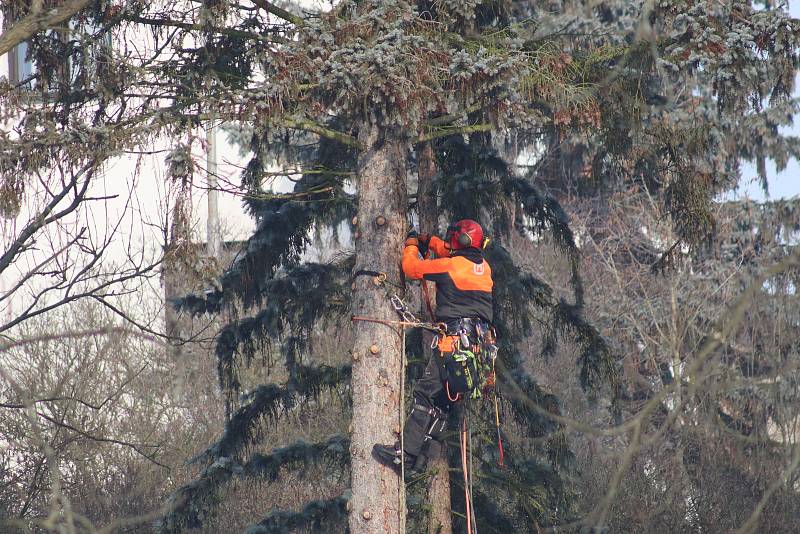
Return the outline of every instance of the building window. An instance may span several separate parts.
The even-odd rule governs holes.
[[[9,76],[9,81],[15,85],[20,83],[29,78],[34,73],[34,66],[28,57],[28,46],[27,42],[22,42],[11,49],[8,54]]]

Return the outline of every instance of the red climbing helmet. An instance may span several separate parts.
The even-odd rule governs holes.
[[[481,249],[483,246],[483,231],[480,225],[476,221],[469,219],[463,219],[448,227],[446,236],[446,240],[449,244],[451,250],[465,249],[472,247]]]

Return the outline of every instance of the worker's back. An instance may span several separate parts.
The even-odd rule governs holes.
[[[492,293],[493,284],[491,268],[484,258],[481,249],[471,248],[453,251],[450,256],[431,260],[424,260],[418,257],[416,250],[412,247],[407,247],[403,259],[403,269],[407,277],[414,279],[422,278],[436,283],[437,293],[436,301],[437,305],[436,314],[437,321],[447,322],[461,318],[479,318],[491,324],[493,316]],[[436,249],[435,238],[431,238],[431,248]]]

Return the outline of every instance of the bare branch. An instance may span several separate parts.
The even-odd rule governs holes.
[[[112,394],[108,396],[99,404],[94,404],[73,396],[60,396],[30,400],[32,404],[51,402],[72,401],[76,402],[96,411],[102,410],[104,406],[110,402],[121,393],[123,389],[142,373],[148,366],[146,363],[142,368],[129,378]],[[23,409],[27,407],[26,404],[0,403],[0,408],[13,409]]]
[[[71,0],[51,10],[32,9],[30,13],[0,35],[0,55],[5,54],[18,44],[30,38],[39,31],[55,27],[66,21],[83,9],[89,6],[93,0]]]
[[[468,125],[462,126],[438,129],[422,135],[420,137],[416,142],[418,143],[425,142],[444,137],[455,135],[483,132],[490,132],[494,127],[493,125],[486,123],[482,124]]]
[[[59,427],[72,431],[92,441],[110,443],[125,446],[130,448],[153,463],[170,470],[170,467],[157,461],[149,454],[141,450],[143,448],[158,448],[160,445],[137,444],[115,439],[95,436],[73,426],[58,420],[42,412],[35,412],[40,417]]]
[[[28,240],[40,229],[74,211],[79,207],[88,188],[93,172],[94,162],[90,162],[78,171],[63,188],[61,192],[55,195],[36,218],[28,224],[0,257],[0,272],[4,271],[13,261],[18,253],[22,251]],[[50,215],[57,206],[68,194],[72,190],[76,191],[75,197],[67,207],[54,215]],[[76,189],[79,177],[84,173],[89,174],[80,190]]]
[[[288,11],[277,6],[273,3],[266,0],[253,0],[253,3],[259,7],[280,18],[297,26],[303,26],[304,22],[302,18],[293,14]]]
[[[246,39],[250,39],[269,42],[282,43],[288,42],[287,40],[279,36],[274,35],[270,36],[244,31],[205,25],[172,20],[164,18],[148,18],[135,15],[126,15],[122,18],[128,21],[151,26],[158,26],[173,27],[187,30],[200,31],[207,31],[213,33]]]
[[[0,345],[0,353],[16,348],[36,343],[66,339],[82,338],[99,335],[124,334],[137,336],[150,341],[154,340],[152,337],[135,330],[131,330],[123,327],[105,327],[81,331],[65,332],[39,335],[18,340],[13,340],[3,345]]]
[[[350,135],[327,128],[307,119],[280,119],[279,124],[286,127],[296,129],[307,131],[338,142],[350,147],[359,149],[363,148],[356,138]]]

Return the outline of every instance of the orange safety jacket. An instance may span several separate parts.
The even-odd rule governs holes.
[[[462,318],[479,318],[491,323],[493,316],[492,291],[493,285],[491,269],[483,257],[483,251],[477,248],[460,249],[451,252],[445,245],[444,240],[432,235],[428,247],[438,257],[434,259],[422,259],[419,254],[418,246],[413,244],[406,245],[403,253],[402,270],[409,279],[425,279],[436,283],[437,321],[446,322]]]

